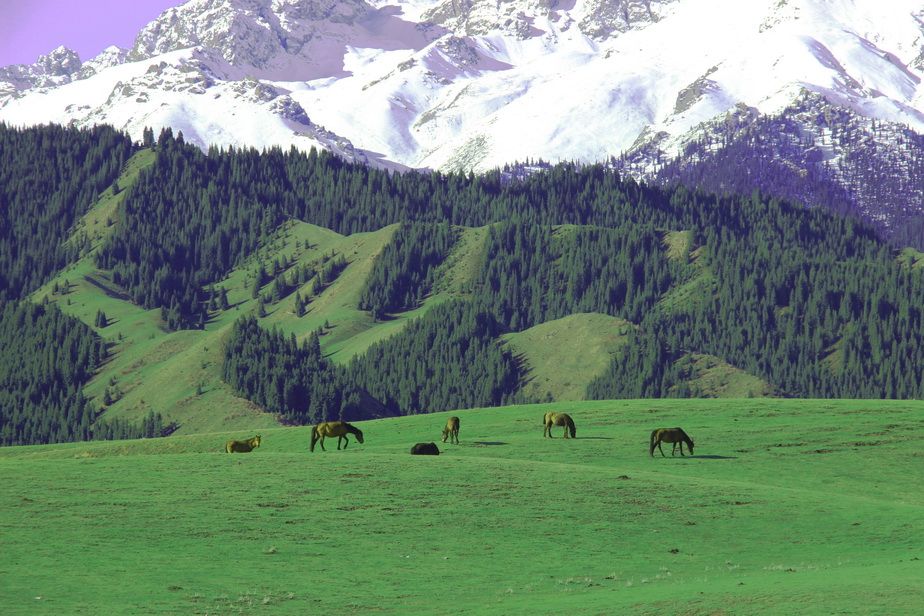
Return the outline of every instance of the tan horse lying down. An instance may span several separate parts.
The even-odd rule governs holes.
[[[663,428],[654,430],[651,434],[650,443],[650,454],[653,458],[653,453],[656,446],[661,453],[663,457],[666,457],[661,447],[661,442],[673,443],[672,454],[673,457],[678,444],[680,445],[680,452],[683,457],[683,444],[686,443],[690,454],[693,455],[694,441],[680,428]]]
[[[320,440],[322,450],[326,451],[323,440],[327,437],[338,437],[337,449],[340,450],[341,441],[345,441],[344,449],[347,448],[349,441],[346,435],[351,434],[355,435],[358,442],[362,444],[364,441],[362,431],[348,423],[341,421],[320,423],[312,428],[311,435],[310,451],[313,452],[315,448],[315,444]]]
[[[259,434],[257,436],[248,440],[240,441],[234,440],[228,441],[225,447],[228,454],[236,452],[241,453],[250,452],[255,448],[260,446],[261,438]]]
[[[442,442],[446,442],[448,437],[451,443],[459,444],[458,438],[460,422],[458,417],[452,416],[447,422],[446,426],[443,430],[442,435]]]
[[[568,438],[570,431],[570,438],[576,438],[576,430],[574,422],[570,416],[564,413],[546,412],[543,422],[544,426],[544,436],[552,437],[551,430],[553,426],[564,426],[564,437]]]

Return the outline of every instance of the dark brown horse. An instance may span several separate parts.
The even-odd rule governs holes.
[[[677,428],[663,428],[654,430],[651,434],[650,441],[650,453],[652,457],[656,446],[661,453],[663,457],[666,457],[661,448],[661,442],[673,443],[672,456],[673,456],[678,444],[680,445],[680,452],[683,457],[683,444],[686,443],[690,454],[693,455],[694,441],[679,427]]]
[[[442,442],[446,442],[448,437],[451,443],[459,444],[458,438],[460,423],[459,417],[452,416],[447,422],[446,426],[443,430],[442,435]]]
[[[341,441],[345,441],[344,449],[347,448],[349,441],[346,435],[351,434],[355,435],[358,442],[362,444],[364,441],[362,431],[350,424],[342,421],[320,423],[312,428],[311,435],[310,451],[313,452],[316,444],[319,439],[322,450],[327,451],[324,447],[324,441],[325,437],[338,437],[337,449],[340,450]]]
[[[227,453],[239,452],[238,453],[250,452],[255,448],[260,446],[261,438],[259,434],[256,437],[242,441],[232,440],[226,443],[226,449]]]
[[[553,426],[564,426],[564,438],[568,438],[570,433],[570,438],[576,438],[576,430],[575,423],[569,415],[563,413],[547,412],[544,417],[543,421],[544,427],[544,436],[552,437],[551,431]]]
[[[410,452],[413,455],[440,455],[439,450],[435,443],[418,443],[413,446]]]

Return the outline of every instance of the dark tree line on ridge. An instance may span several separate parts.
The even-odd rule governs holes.
[[[560,165],[517,182],[505,182],[501,174],[393,174],[345,162],[327,153],[239,150],[201,152],[164,131],[156,144],[157,160],[126,193],[119,224],[97,261],[145,307],[163,309],[173,327],[197,327],[217,302],[212,285],[245,259],[287,219],[302,220],[348,234],[405,222],[370,279],[362,307],[384,313],[412,307],[438,282],[434,276],[453,248],[456,226],[493,225],[481,272],[469,291],[470,305],[415,322],[406,332],[376,346],[341,372],[330,370],[313,349],[247,323],[237,328],[225,375],[240,393],[298,423],[343,415],[364,395],[376,397],[396,413],[428,412],[463,405],[492,405],[515,399],[519,369],[509,357],[492,355],[483,335],[524,328],[574,312],[600,312],[629,319],[644,331],[629,344],[629,352],[615,358],[610,375],[591,386],[592,396],[671,395],[683,371],[670,367],[686,351],[709,353],[764,379],[786,396],[920,397],[922,316],[916,302],[922,295],[922,272],[897,261],[891,248],[859,221],[760,195],[738,196],[642,185],[597,166]],[[425,371],[409,356],[426,348],[412,336],[439,341],[456,352],[428,355]],[[684,232],[690,236],[686,253],[668,258],[664,242],[668,232]],[[477,353],[441,329],[440,319],[467,332]],[[247,358],[268,358],[259,378],[248,376]],[[30,255],[40,235],[19,242],[17,250]],[[299,378],[283,378],[273,363],[289,366]],[[455,361],[459,355],[475,363],[463,370]],[[340,374],[352,379],[354,390],[343,386]],[[13,271],[13,258],[7,255],[3,271]],[[87,204],[69,201],[76,214]],[[26,216],[5,207],[5,216]],[[92,190],[108,181],[102,175]]]
[[[129,137],[110,128],[70,129],[49,125],[20,131],[0,122],[0,348],[5,349],[0,360],[0,445],[18,445],[162,435],[165,429],[162,417],[152,413],[140,426],[122,420],[100,421],[82,393],[82,388],[106,356],[106,345],[93,329],[57,309],[53,304],[35,305],[23,300],[76,258],[87,238],[71,235],[76,222],[116,179],[135,149]],[[61,300],[66,301],[67,289],[59,289]]]
[[[344,366],[336,366],[322,357],[316,332],[300,345],[293,337],[287,338],[277,330],[263,330],[254,317],[244,317],[236,322],[226,352],[223,377],[237,392],[290,423],[309,424],[339,419],[352,420],[366,418],[365,400],[370,397],[378,402],[381,414],[398,415],[430,412],[437,409],[490,406],[513,401],[519,386],[520,372],[516,360],[495,342],[500,329],[495,319],[469,302],[454,301],[435,307],[388,340],[372,345],[367,352]]]

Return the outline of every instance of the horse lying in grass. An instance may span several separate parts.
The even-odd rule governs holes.
[[[653,453],[656,446],[661,453],[663,457],[666,457],[661,447],[662,442],[673,443],[672,457],[679,443],[680,446],[680,452],[683,457],[683,444],[686,443],[690,454],[693,455],[694,441],[679,427],[677,428],[663,428],[654,430],[651,434],[650,441],[650,454],[653,458]]]
[[[259,434],[255,437],[245,441],[231,440],[225,446],[227,453],[243,453],[250,452],[255,448],[260,446],[261,438]]]
[[[446,442],[448,437],[451,443],[459,444],[458,438],[460,422],[458,417],[452,416],[447,422],[446,426],[443,430],[442,435],[442,442]]]
[[[547,412],[544,417],[543,423],[544,425],[544,436],[552,437],[551,431],[553,426],[564,426],[564,438],[568,438],[570,433],[570,438],[576,438],[576,430],[575,423],[569,415],[563,413]]]
[[[311,429],[311,436],[310,451],[313,452],[315,448],[315,444],[320,440],[320,444],[323,451],[326,451],[323,440],[327,437],[338,437],[337,449],[340,450],[341,441],[345,442],[343,449],[347,448],[349,441],[347,434],[354,434],[361,445],[364,441],[362,431],[351,424],[341,421],[319,423]]]
[[[418,443],[413,446],[410,451],[411,455],[440,455],[439,450],[435,443]]]

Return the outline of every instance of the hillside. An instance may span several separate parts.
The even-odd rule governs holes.
[[[77,318],[69,327],[105,344],[93,352],[74,350],[83,363],[68,391],[83,392],[82,411],[54,399],[27,408],[3,429],[8,443],[29,444],[32,415],[46,424],[77,416],[81,434],[127,434],[147,420],[146,432],[204,432],[343,418],[353,420],[524,402],[651,397],[917,397],[921,395],[919,345],[924,325],[918,303],[924,283],[914,250],[896,253],[859,222],[761,195],[724,196],[641,185],[600,167],[562,165],[513,183],[498,175],[387,174],[325,154],[254,150],[200,151],[165,131],[155,142],[113,148],[122,166],[100,165],[111,177],[60,175],[44,183],[51,197],[20,190],[9,214],[23,232],[5,239],[20,259],[31,258],[45,278],[24,286],[32,303]],[[102,132],[4,129],[4,138],[23,144],[74,143],[103,152],[114,137]],[[69,209],[73,224],[47,230],[28,224],[44,198]],[[43,369],[37,356],[35,369],[12,361],[6,389],[21,397],[38,386],[30,371]],[[46,155],[48,168],[73,166],[74,155],[68,149]],[[29,333],[53,349],[63,325],[54,330]],[[80,199],[63,199],[56,191],[78,191]],[[7,345],[22,345],[11,327]]]
[[[225,441],[253,436],[251,430],[128,441],[0,448],[0,478],[8,554],[4,566],[5,612],[40,616],[85,611],[101,616],[185,613],[277,615],[378,613],[385,614],[542,614],[658,613],[770,615],[837,613],[916,615],[924,601],[920,579],[921,546],[916,534],[924,501],[915,445],[923,410],[919,402],[777,400],[739,401],[651,400],[535,405],[461,411],[460,445],[441,444],[438,439],[448,413],[359,422],[365,443],[352,440],[346,450],[308,453],[308,428],[263,429],[261,447],[248,454],[224,454]],[[695,456],[649,457],[648,436],[653,427],[681,425],[695,441]],[[577,426],[577,439],[543,438],[539,419],[549,408],[572,414]],[[413,443],[437,441],[440,457],[410,457]]]

